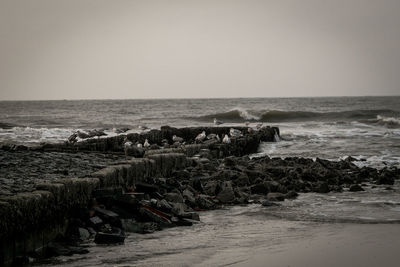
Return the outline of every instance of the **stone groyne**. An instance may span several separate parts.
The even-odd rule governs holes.
[[[231,139],[231,143],[227,144],[210,140],[200,143],[194,144],[195,137],[204,130],[208,134],[214,133],[222,136],[229,133],[230,127],[204,127],[174,128],[166,126],[158,130],[151,130],[145,133],[124,135],[106,138],[90,139],[75,143],[46,144],[33,148],[17,147],[17,149],[34,151],[78,153],[85,152],[123,153],[125,138],[134,143],[138,142],[143,143],[146,138],[151,143],[161,146],[163,139],[172,144],[172,136],[176,135],[181,137],[186,141],[186,145],[174,146],[148,150],[144,150],[142,157],[128,159],[123,164],[113,165],[99,170],[83,178],[69,178],[55,179],[54,181],[36,184],[35,190],[30,192],[22,192],[10,195],[0,195],[0,265],[8,265],[17,260],[19,256],[34,252],[38,253],[57,236],[64,233],[71,217],[77,216],[82,209],[86,209],[93,196],[94,191],[105,188],[128,188],[148,178],[162,177],[167,178],[172,176],[175,171],[182,170],[193,164],[191,157],[206,150],[210,158],[223,158],[229,156],[242,156],[256,152],[261,141],[272,141],[279,132],[278,128],[265,127],[253,132],[249,133],[247,128],[235,128],[243,132],[243,136]],[[14,149],[8,146],[2,146],[4,150]]]

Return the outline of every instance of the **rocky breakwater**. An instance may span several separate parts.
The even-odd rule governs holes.
[[[271,206],[280,206],[279,202],[296,198],[299,193],[315,192],[321,193],[363,190],[367,186],[381,186],[390,190],[396,179],[400,179],[400,170],[396,168],[375,169],[366,167],[360,168],[352,163],[352,158],[339,161],[331,161],[320,159],[315,160],[295,157],[283,159],[266,157],[256,158],[230,156],[222,159],[213,158],[211,151],[202,150],[200,154],[188,158],[183,154],[169,153],[154,155],[147,158],[133,160],[131,165],[113,166],[92,175],[99,179],[102,186],[93,192],[93,199],[84,216],[76,219],[69,232],[69,238],[77,240],[91,240],[95,243],[122,243],[126,233],[131,232],[146,234],[169,227],[190,226],[200,221],[201,211],[220,208],[224,205],[259,203],[267,208]],[[145,167],[152,172],[136,181],[131,181],[128,174]],[[164,166],[154,170],[155,166]]]
[[[143,145],[147,139],[149,146],[148,148],[140,147],[141,149],[132,150],[130,155],[137,157],[143,157],[145,152],[151,150],[160,150],[152,152],[154,154],[163,153],[171,151],[164,149],[177,149],[178,152],[182,152],[190,156],[197,154],[201,148],[208,148],[217,153],[213,156],[222,157],[230,155],[241,156],[256,152],[260,141],[273,141],[279,134],[279,129],[275,127],[263,127],[257,130],[246,127],[235,127],[235,129],[241,132],[242,136],[239,138],[232,138],[229,146],[221,141],[225,135],[230,135],[230,131],[233,127],[195,127],[177,128],[166,126],[162,126],[160,130],[154,129],[140,133],[135,133],[123,134],[111,137],[84,139],[78,142],[72,141],[67,141],[63,143],[51,144],[45,144],[35,148],[35,150],[48,151],[71,152],[105,152],[109,153],[114,152],[124,152],[125,148],[124,144],[128,141],[135,145]],[[196,142],[196,137],[204,131],[206,138],[200,142]],[[183,139],[179,142],[174,140],[174,136]],[[214,138],[207,138],[212,134]]]
[[[3,145],[2,150],[7,152],[46,153],[108,152],[121,154],[125,151],[126,159],[120,164],[106,167],[81,178],[67,178],[45,179],[24,191],[0,195],[0,263],[7,264],[14,262],[18,264],[26,263],[28,259],[45,255],[55,255],[88,252],[76,247],[76,242],[94,237],[97,243],[111,243],[123,240],[125,230],[138,231],[144,233],[165,227],[184,225],[189,225],[200,218],[192,210],[214,207],[214,202],[207,197],[198,195],[195,187],[182,189],[176,179],[195,166],[207,159],[221,158],[227,155],[243,155],[257,150],[260,141],[272,141],[279,132],[277,128],[266,127],[256,131],[249,131],[248,128],[238,129],[241,135],[229,137],[229,142],[214,139],[216,135],[228,135],[231,129],[226,127],[185,128],[181,129],[165,127],[160,130],[153,130],[145,133],[105,138],[88,139],[81,142],[67,142],[60,144],[47,144],[32,148],[21,146]],[[153,144],[149,147],[144,148],[139,158],[133,158],[123,145],[127,142],[138,143],[147,140]],[[214,138],[196,138],[203,133],[212,134]],[[58,236],[62,236],[62,243],[51,243]],[[194,205],[186,204],[188,198],[199,204]],[[184,141],[174,142],[178,134]]]

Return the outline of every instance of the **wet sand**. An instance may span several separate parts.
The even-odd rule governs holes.
[[[222,251],[214,255],[197,266],[239,266],[304,267],[332,267],[336,266],[345,267],[374,267],[378,266],[393,267],[400,265],[398,250],[400,246],[400,226],[397,224],[323,224],[309,229],[309,232],[304,236],[300,238],[283,238],[282,243],[269,245],[260,248],[256,248],[248,254],[246,258],[233,260],[235,257],[230,250]],[[228,260],[232,256],[232,260]]]
[[[190,227],[169,228],[162,231],[144,235],[131,233],[127,238],[124,245],[118,246],[97,246],[89,243],[90,254],[81,255],[64,256],[53,259],[45,266],[83,266],[87,267],[98,266],[140,267],[169,266],[246,266],[291,267],[331,267],[335,266],[346,267],[395,267],[399,266],[398,248],[400,247],[400,224],[325,223],[317,222],[280,219],[270,215],[270,211],[257,205],[236,206],[225,209],[209,211],[200,214],[201,222]]]

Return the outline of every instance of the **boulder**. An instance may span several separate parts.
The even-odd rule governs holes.
[[[354,184],[350,186],[349,191],[352,192],[364,191],[364,189],[358,184]]]
[[[267,198],[268,201],[284,201],[285,197],[285,195],[284,194],[275,192],[276,193],[268,193]]]
[[[251,186],[250,189],[252,194],[261,194],[265,195],[269,193],[269,187],[267,183],[262,182]]]
[[[183,203],[184,201],[184,200],[181,194],[179,193],[166,193],[165,196],[164,196],[167,201],[174,203]]]
[[[186,203],[191,206],[195,206],[196,202],[194,194],[189,190],[187,189],[185,189],[182,193],[184,200],[185,198],[185,203]]]
[[[221,190],[218,194],[216,198],[222,203],[226,204],[227,203],[231,203],[233,202],[235,198],[235,194],[233,189],[231,181],[227,181],[222,183]]]
[[[196,203],[199,208],[208,210],[211,209],[215,208],[215,203],[211,200],[209,196],[200,194],[201,195],[196,196]]]

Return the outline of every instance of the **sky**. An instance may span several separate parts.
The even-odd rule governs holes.
[[[263,97],[353,96],[378,95],[400,95],[400,1],[396,0],[229,0],[158,0],[33,0],[0,0],[0,100],[178,98]]]

